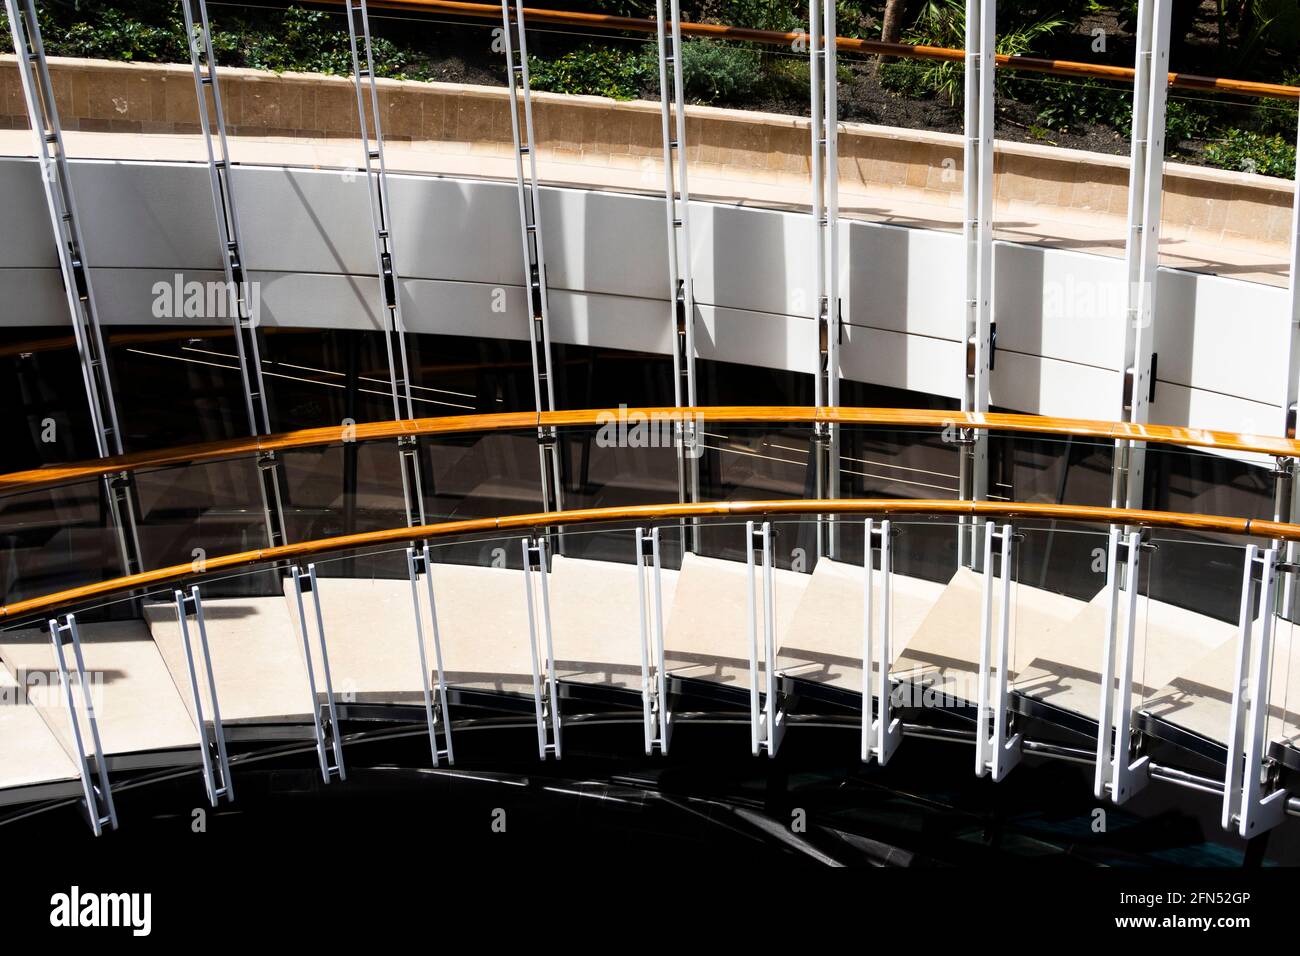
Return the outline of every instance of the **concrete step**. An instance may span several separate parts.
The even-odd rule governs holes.
[[[309,720],[312,708],[300,645],[284,599],[278,596],[204,599],[203,606],[213,671],[223,723],[229,724]],[[186,707],[192,711],[189,674],[174,603],[145,604],[144,617],[176,686],[182,689]],[[211,722],[213,712],[211,699],[201,661],[197,623],[191,619],[190,634],[205,717]]]
[[[1033,698],[1097,719],[1100,712],[1101,674],[1108,596],[1104,588],[1075,618],[1051,630],[1037,646],[1037,655],[1016,673],[1013,689]],[[1132,705],[1138,708],[1184,669],[1226,643],[1232,643],[1236,627],[1172,605],[1139,597],[1136,612]],[[1226,714],[1214,738],[1222,739],[1227,727]],[[1223,682],[1225,687],[1231,682],[1232,667],[1227,668]]]
[[[159,763],[140,758],[132,761],[132,766],[165,765],[175,763],[174,755],[164,752],[198,747],[198,733],[190,715],[188,688],[183,698],[144,621],[79,624],[83,660],[90,684],[103,750],[107,757],[158,751]],[[0,657],[15,672],[48,674],[51,684],[36,709],[70,758],[76,760],[76,746],[64,695],[59,688],[57,663],[48,633],[34,628],[0,633]],[[84,751],[93,756],[93,743],[80,689],[74,684]],[[75,664],[70,644],[64,651],[69,670],[75,682]]]
[[[862,566],[821,558],[818,563],[797,606],[793,619],[778,651],[779,668],[787,675],[858,693],[862,690],[862,662],[864,623],[864,570]],[[945,589],[944,585],[895,573],[892,577],[892,623],[891,644],[895,661]],[[877,616],[884,596],[883,576],[876,573],[873,595]]]
[[[934,686],[936,690],[959,701],[971,702],[977,700],[983,575],[967,568],[959,568],[897,656],[894,676]],[[1050,634],[1077,617],[1086,602],[1026,585],[1014,584],[1011,593],[1011,607],[1009,668],[1013,676],[1029,665],[1050,643]],[[999,582],[994,581],[993,647],[1001,620],[998,598]],[[1095,646],[1100,661],[1101,644]]]
[[[683,559],[665,637],[666,668],[676,677],[710,680],[744,688],[750,687],[749,660],[751,642],[747,614],[748,575],[746,563],[705,557],[687,553]],[[773,572],[776,647],[782,646],[811,575],[775,568]],[[761,671],[764,618],[760,569],[756,569],[756,618],[758,622]]]
[[[1157,717],[1214,741],[1226,744],[1231,712],[1232,691],[1239,645],[1236,625],[1211,622],[1228,634],[1201,656],[1183,659],[1176,668],[1167,668],[1158,675],[1164,678],[1144,702],[1142,709]],[[1279,619],[1276,623],[1272,661],[1268,737],[1271,742],[1282,742],[1294,747],[1300,745],[1300,636],[1292,623]]]
[[[636,564],[563,557],[554,556],[549,584],[552,604],[553,641],[559,679],[639,690],[641,686],[641,637]],[[662,568],[660,586],[665,619],[674,605],[679,572]],[[646,574],[646,598],[652,614],[647,618],[649,646],[653,648],[653,576]],[[629,558],[634,547],[629,540]]]
[[[59,740],[35,702],[26,694],[15,674],[5,662],[0,661],[0,804],[6,803],[5,792],[53,782],[74,780],[79,772],[67,749]],[[51,702],[58,697],[57,691],[47,685],[41,692],[42,702]]]

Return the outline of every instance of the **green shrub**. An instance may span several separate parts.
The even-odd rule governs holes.
[[[965,6],[963,0],[927,0],[911,30],[904,37],[905,41],[912,44],[962,49],[965,44]],[[962,64],[950,61],[923,61],[917,82],[922,90],[948,99],[954,105],[962,100],[964,93],[964,69]],[[1031,51],[1036,41],[1067,25],[1064,19],[1052,18],[1022,23],[1010,28],[1000,28],[996,42],[996,53],[1010,55],[1023,55]]]
[[[1077,131],[1080,127],[1095,124],[1108,125],[1127,137],[1131,123],[1132,94],[1130,90],[1089,79],[1078,81],[1062,81],[1050,78],[1042,79],[1011,75],[1003,85],[1003,92],[1038,107],[1037,122],[1047,128],[1057,132]]]
[[[171,61],[185,62],[189,58],[184,39],[183,21],[178,6],[173,21],[165,26],[138,19],[129,12],[109,7],[99,11],[97,16],[74,23],[62,30],[42,16],[41,27],[48,53],[67,56],[146,62]]]
[[[901,96],[916,98],[925,96],[932,92],[928,84],[928,67],[920,61],[907,59],[883,61],[877,70],[877,79],[883,89]]]
[[[1219,168],[1243,171],[1263,175],[1290,178],[1295,175],[1296,149],[1294,143],[1279,135],[1268,135],[1246,130],[1232,129],[1226,132],[1225,138],[1210,144],[1204,154],[1208,163]]]
[[[689,40],[682,44],[682,64],[684,91],[687,97],[703,103],[737,103],[745,101],[760,86],[760,56],[752,49],[705,40]]]
[[[589,45],[568,52],[553,60],[530,56],[529,67],[531,85],[534,90],[583,95],[598,95],[620,100],[636,99],[647,84],[657,81],[657,68],[652,60],[642,52],[630,53],[611,48]]]

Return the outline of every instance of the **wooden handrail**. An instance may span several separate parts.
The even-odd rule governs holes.
[[[0,621],[38,614],[150,586],[164,585],[256,564],[304,558],[360,548],[423,539],[435,539],[472,534],[596,524],[617,521],[653,522],[685,518],[713,518],[821,514],[852,515],[882,514],[983,517],[1005,519],[1031,518],[1125,526],[1179,529],[1293,541],[1300,540],[1300,525],[1243,518],[1103,507],[990,501],[879,499],[840,499],[832,500],[778,500],[625,506],[461,520],[414,527],[401,527],[307,541],[207,558],[196,571],[195,561],[68,589],[0,606]]]
[[[1023,56],[997,54],[997,65],[1006,69],[1132,83],[1134,68]],[[1300,100],[1300,87],[1278,84],[1170,72],[1168,81],[1172,87],[1237,94],[1252,97]],[[601,14],[525,8],[525,19],[530,22],[642,33],[656,33],[655,20]],[[915,59],[964,62],[965,50],[846,37],[836,37],[837,50]],[[683,35],[759,43],[764,45],[789,47],[797,40],[807,40],[803,33],[772,31],[717,24],[682,22],[681,28]],[[371,0],[370,7],[410,11],[416,10],[496,20],[501,18],[500,5],[441,0]],[[313,0],[332,5],[341,5],[344,0]]]
[[[1251,453],[1286,458],[1300,458],[1300,440],[1164,425],[1063,418],[1005,413],[975,413],[945,410],[788,406],[702,406],[687,408],[588,409],[542,413],[518,412],[449,416],[312,428],[274,435],[174,447],[85,462],[50,466],[0,475],[0,494],[34,490],[42,487],[123,472],[201,462],[265,452],[408,436],[428,436],[525,430],[540,427],[599,427],[624,415],[630,420],[670,416],[699,418],[708,423],[749,424],[809,424],[822,422],[849,425],[931,428],[958,428],[1133,441]]]

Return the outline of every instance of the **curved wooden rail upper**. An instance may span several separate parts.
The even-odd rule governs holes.
[[[841,499],[833,500],[775,500],[629,506],[527,514],[490,518],[468,519],[414,527],[404,527],[325,538],[207,558],[198,571],[194,562],[166,567],[31,598],[0,607],[0,622],[45,613],[146,587],[173,583],[255,564],[305,558],[378,545],[462,535],[613,522],[653,522],[685,518],[716,518],[819,514],[965,516],[1011,519],[1025,518],[1153,528],[1170,528],[1295,541],[1300,541],[1300,525],[1254,519],[1103,507],[984,501],[881,499]]]
[[[1001,54],[997,54],[997,66],[1013,70],[1089,78],[1132,83],[1134,68]],[[1278,84],[1175,73],[1170,72],[1169,85],[1180,88],[1230,93],[1262,98],[1300,99],[1300,87]],[[525,8],[525,19],[530,22],[642,33],[656,33],[655,20],[601,14]],[[836,49],[869,54],[880,54],[904,58],[964,62],[965,52],[959,49],[915,45],[837,36]],[[751,42],[788,48],[797,40],[806,39],[803,34],[763,30],[717,24],[683,22],[680,27],[684,35]],[[501,20],[500,5],[442,0],[371,0],[369,7],[444,13],[468,17]],[[316,0],[340,5],[344,0]]]
[[[519,412],[448,416],[305,429],[281,434],[183,446],[64,465],[55,465],[0,475],[0,494],[33,490],[40,487],[112,474],[275,451],[408,436],[427,436],[527,430],[542,427],[598,427],[624,416],[629,420],[670,416],[698,417],[707,423],[746,424],[809,424],[821,422],[849,425],[942,428],[953,427],[1035,434],[1134,441],[1259,454],[1285,458],[1300,458],[1300,441],[1281,437],[1227,432],[1168,425],[1130,423],[1003,413],[975,413],[946,410],[788,406],[660,407],[621,409],[587,409],[541,413]]]

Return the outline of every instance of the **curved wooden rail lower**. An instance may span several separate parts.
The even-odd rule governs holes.
[[[839,515],[896,515],[983,517],[1006,519],[1025,518],[1153,528],[1171,528],[1300,542],[1300,525],[1243,518],[1102,507],[1013,502],[888,499],[839,499],[835,500],[778,500],[632,506],[534,513],[492,518],[468,519],[414,527],[403,527],[313,540],[207,558],[198,571],[193,561],[52,593],[0,607],[0,622],[48,612],[147,587],[168,584],[256,564],[315,556],[383,544],[483,533],[577,526],[617,521],[656,522],[684,518],[711,518],[830,514]]]
[[[710,423],[743,424],[830,424],[927,428],[957,428],[1151,443],[1249,453],[1285,458],[1300,458],[1300,441],[1289,438],[1165,425],[1064,418],[1006,413],[980,413],[946,410],[791,406],[658,407],[574,410],[542,413],[516,412],[449,416],[320,427],[266,436],[183,446],[64,465],[54,465],[0,475],[0,494],[33,490],[40,487],[120,473],[276,451],[391,438],[516,431],[544,427],[597,427],[642,419],[650,421],[687,417]]]

